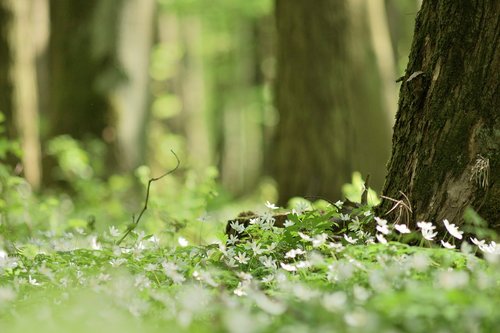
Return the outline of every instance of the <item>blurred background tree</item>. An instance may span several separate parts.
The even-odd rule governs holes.
[[[333,0],[316,1],[313,7],[307,0],[287,1],[276,0],[276,13],[278,40],[276,90],[276,106],[279,112],[279,121],[271,154],[272,173],[277,182],[280,201],[283,205],[293,196],[312,196],[334,201],[341,197],[342,184],[349,182],[353,171],[360,171],[365,175],[370,173],[372,182],[378,190],[382,186],[385,174],[385,163],[389,157],[390,127],[394,112],[394,103],[384,104],[384,82],[379,72],[370,34],[367,1],[340,2]],[[387,29],[379,29],[377,37],[390,40]],[[394,78],[394,62],[390,59],[388,69]],[[395,100],[395,89],[391,89],[390,101]]]
[[[49,158],[64,145],[51,149],[51,142],[62,134],[74,138],[87,152],[96,177],[104,179],[119,173],[130,174],[144,164],[149,166],[153,175],[173,166],[170,150],[175,150],[182,162],[182,171],[175,175],[182,185],[197,174],[218,178],[220,198],[243,198],[256,195],[275,201],[279,190],[282,204],[295,195],[321,196],[332,200],[339,198],[341,185],[349,181],[353,170],[371,174],[375,188],[381,188],[388,154],[397,87],[396,81],[406,63],[414,20],[419,4],[417,0],[352,0],[344,2],[322,0],[313,5],[304,1],[240,0],[70,0],[0,0],[0,111],[5,114],[8,136],[20,142],[23,153],[21,161],[5,160],[23,174],[35,189],[43,182],[45,190],[52,188],[60,177],[58,160]]]

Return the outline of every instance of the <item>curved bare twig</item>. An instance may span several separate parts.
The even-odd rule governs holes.
[[[172,154],[176,157],[177,163],[175,167],[169,171],[162,175],[158,177],[149,179],[146,194],[145,203],[143,208],[135,220],[135,216],[132,216],[132,224],[128,227],[126,232],[125,233],[115,244],[119,246],[121,243],[137,226],[144,213],[147,209],[149,198],[150,191],[150,187],[152,182],[157,181],[170,174],[176,171],[180,165],[180,161],[178,157],[175,152],[171,150]]]

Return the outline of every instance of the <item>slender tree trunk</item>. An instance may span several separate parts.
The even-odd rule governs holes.
[[[1,107],[7,116],[8,134],[10,138],[15,138],[20,141],[22,152],[22,166],[24,176],[35,189],[39,187],[41,176],[39,130],[39,109],[37,89],[36,52],[36,36],[33,32],[44,27],[36,27],[34,23],[34,7],[32,2],[23,0],[19,1],[9,0],[3,0],[2,5],[4,13],[10,12],[10,18],[6,16],[4,24],[6,28],[4,38],[3,50],[5,54],[4,66],[2,70],[5,74],[2,80],[5,90],[1,93],[3,102]]]
[[[154,13],[156,1],[152,0],[128,0],[123,3],[118,29],[119,33],[117,44],[117,58],[127,76],[127,80],[121,83],[112,94],[113,106],[117,114],[117,139],[120,158],[119,163],[122,169],[129,171],[137,167],[144,162],[146,146],[145,141],[145,132],[150,99],[149,93],[149,77],[150,53],[153,41]]]
[[[13,55],[12,46],[10,40],[11,31],[14,18],[13,13],[8,1],[2,0],[0,3],[0,111],[4,114],[6,122],[6,133],[8,138],[12,139],[16,137],[16,129],[14,125],[13,100],[13,84],[10,72],[13,60]]]
[[[50,0],[51,27],[50,50],[50,60],[51,104],[50,110],[51,136],[62,134],[69,134],[79,139],[89,135],[96,137],[102,137],[104,130],[111,119],[110,107],[106,94],[110,89],[110,85],[116,83],[107,81],[113,79],[111,71],[105,71],[114,65],[114,54],[109,52],[116,46],[116,22],[109,22],[100,26],[96,24],[102,19],[112,17],[116,19],[116,11],[113,16],[103,14],[100,18],[98,11],[99,1],[93,0]],[[118,0],[111,0],[110,3],[118,3]]]
[[[384,188],[385,196],[402,201],[407,196],[413,212],[407,218],[412,224],[420,220],[440,222],[445,218],[454,223],[462,224],[465,207],[471,206],[496,229],[500,230],[500,133],[499,119],[500,97],[499,81],[500,65],[500,1],[471,0],[467,1],[424,1],[417,17],[413,43],[409,62],[400,92],[399,108],[394,130],[392,155],[388,168],[388,174]],[[385,199],[380,212],[388,211],[395,203]],[[399,207],[392,212],[399,214]],[[394,220],[398,215],[390,215]]]
[[[48,118],[49,122],[48,138],[63,134],[67,134],[77,139],[97,138],[102,139],[107,143],[110,149],[107,166],[116,166],[118,157],[114,153],[116,141],[115,114],[109,97],[111,92],[124,81],[126,76],[117,60],[116,55],[118,36],[118,26],[122,0],[99,1],[95,0],[50,0],[50,32],[49,51],[50,99]],[[49,182],[51,173],[51,162],[45,165]]]
[[[202,20],[198,17],[194,16],[180,17],[179,24],[179,34],[180,40],[184,54],[180,64],[177,81],[179,85],[179,93],[182,103],[181,116],[186,144],[186,148],[190,156],[190,163],[192,167],[199,171],[211,165],[212,157],[205,109],[206,105],[205,74],[205,69],[203,63],[203,31]]]
[[[229,71],[230,76],[225,75],[226,88],[222,97],[224,106],[223,113],[223,128],[224,144],[222,148],[220,165],[221,175],[221,181],[224,187],[229,190],[232,194],[241,196],[247,194],[257,186],[261,171],[263,155],[262,146],[262,139],[263,133],[260,121],[262,109],[258,102],[258,85],[263,82],[256,82],[255,71],[256,55],[252,52],[257,43],[253,29],[255,18],[242,17],[240,21],[235,23],[234,28],[239,33],[232,38],[234,47],[231,51],[230,58],[231,67]]]
[[[331,0],[308,1],[304,0],[276,0],[276,13],[278,40],[276,90],[275,102],[280,116],[272,152],[272,173],[277,182],[282,205],[292,196],[310,196],[336,200],[341,197],[340,189],[343,184],[350,181],[352,172],[356,170],[371,174],[375,186],[381,187],[384,176],[384,166],[389,154],[390,129],[380,96],[379,85],[373,85],[377,80],[376,66],[368,66],[366,47],[357,48],[354,40],[368,34],[367,19],[364,2],[350,9],[346,2]]]

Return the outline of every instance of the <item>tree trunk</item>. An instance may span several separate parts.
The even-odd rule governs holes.
[[[276,88],[275,102],[280,117],[271,154],[272,158],[272,173],[277,182],[280,195],[280,204],[284,204],[292,196],[310,196],[336,200],[341,197],[340,189],[343,184],[350,181],[352,172],[358,170],[365,174],[370,173],[375,187],[383,185],[384,167],[389,155],[390,127],[383,109],[379,86],[377,77],[376,66],[367,64],[368,55],[366,46],[355,44],[354,40],[368,34],[366,7],[364,2],[348,8],[346,2],[331,0],[308,1],[304,0],[276,0],[276,13],[278,40]]]
[[[2,20],[3,30],[0,34],[2,39],[2,52],[5,57],[0,70],[3,74],[1,81],[1,101],[0,110],[6,113],[8,138],[20,140],[22,152],[22,169],[25,177],[36,190],[40,183],[41,174],[40,157],[39,124],[39,110],[37,90],[36,41],[37,35],[32,32],[44,29],[35,25],[35,5],[29,1],[2,0],[2,10],[4,16]]]
[[[77,139],[99,138],[104,140],[113,152],[116,142],[115,115],[109,97],[111,92],[121,83],[125,80],[125,76],[116,58],[119,16],[122,0],[99,1],[95,0],[50,0],[50,21],[49,62],[50,90],[48,138],[63,134],[68,134]],[[108,166],[115,166],[118,158],[110,152]],[[44,165],[49,169],[47,174],[50,182],[50,173],[51,163]]]
[[[500,141],[499,112],[500,34],[500,1],[424,1],[417,17],[413,43],[409,62],[400,92],[399,108],[394,130],[392,155],[388,168],[388,174],[383,192],[385,196],[398,200],[407,197],[413,211],[404,222],[433,221],[440,223],[445,218],[454,223],[462,224],[465,207],[470,206],[489,222],[490,226],[499,230],[500,214],[500,160],[499,147]],[[384,200],[380,212],[387,211],[394,205],[394,201]],[[392,212],[399,214],[399,207]],[[394,220],[398,215],[390,215]]]
[[[91,135],[100,138],[110,119],[110,107],[106,97],[103,85],[110,82],[99,82],[98,79],[114,60],[106,48],[104,40],[109,33],[103,25],[100,30],[97,24],[97,9],[100,1],[92,0],[51,0],[50,5],[51,24],[50,51],[50,72],[51,94],[50,121],[51,127],[50,132],[51,136],[62,134],[69,134],[78,139]],[[117,39],[105,41],[113,44]],[[110,2],[118,2],[114,0]]]
[[[146,146],[145,131],[150,99],[149,93],[149,70],[151,51],[153,40],[154,14],[156,2],[152,0],[128,0],[123,3],[120,17],[119,28],[119,34],[117,44],[117,57],[127,77],[126,82],[122,82],[112,94],[113,106],[117,114],[117,139],[120,158],[119,163],[123,170],[130,171],[144,163]]]
[[[9,2],[2,0],[0,3],[0,111],[4,114],[6,121],[6,134],[8,139],[13,139],[17,136],[14,124],[13,101],[13,84],[10,72],[11,70],[13,53],[10,38],[13,21],[14,19],[12,10],[9,5]]]

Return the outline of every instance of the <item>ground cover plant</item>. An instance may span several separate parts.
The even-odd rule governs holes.
[[[410,231],[406,225],[392,223],[375,216],[369,206],[359,206],[348,214],[341,212],[345,202],[328,203],[321,201],[314,203],[297,198],[286,211],[268,202],[246,227],[236,220],[229,223],[236,233],[207,244],[192,244],[185,237],[147,233],[140,228],[109,226],[107,230],[97,231],[89,221],[86,226],[66,229],[62,232],[35,229],[28,239],[8,240],[6,214],[2,215],[2,245],[0,253],[0,324],[3,332],[86,332],[93,330],[112,332],[331,332],[494,332],[500,324],[498,309],[500,305],[500,257],[496,243],[468,236],[447,221],[421,222],[417,231]],[[274,226],[276,213],[287,215],[282,229]],[[439,235],[434,231],[440,222],[447,234]],[[406,245],[409,239],[418,246]],[[201,224],[217,223],[203,220]],[[125,234],[129,235],[118,245]]]

